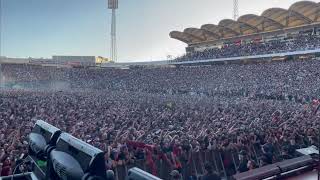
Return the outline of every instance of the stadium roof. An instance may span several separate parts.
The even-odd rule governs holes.
[[[301,1],[293,4],[289,9],[275,8],[271,8],[264,11],[260,16],[252,14],[247,14],[240,17],[236,21],[229,19],[225,19],[220,21],[218,25],[210,24],[206,24],[198,28],[186,28],[183,32],[175,31],[170,32],[170,37],[179,40],[188,44],[198,43],[201,42],[212,41],[244,35],[279,30],[287,28],[301,26],[320,22],[320,3],[309,1]]]

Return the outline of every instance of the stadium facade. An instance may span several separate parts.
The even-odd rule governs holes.
[[[19,64],[25,64],[44,65],[52,65],[57,66],[55,65],[64,66],[70,66],[75,67],[79,66],[83,67],[90,66],[95,66],[96,64],[97,59],[103,59],[104,62],[107,62],[108,60],[107,58],[91,56],[52,56],[52,58],[30,58],[32,57],[26,58],[17,58],[1,57],[0,59],[0,63],[7,63],[12,64],[10,63]]]
[[[199,28],[186,28],[183,32],[175,31],[170,32],[170,37],[188,44],[186,49],[187,53],[195,52],[213,48],[219,48],[229,44],[239,44],[253,42],[266,42],[274,40],[285,39],[291,38],[300,33],[307,33],[320,34],[320,3],[309,1],[302,1],[292,4],[289,9],[275,8],[271,8],[264,11],[260,16],[252,14],[247,14],[239,17],[237,21],[226,19],[220,21],[218,25],[212,24],[207,24],[203,25]]]
[[[94,56],[52,56],[52,61],[57,63],[58,64],[72,65],[87,66],[94,66],[96,61],[96,57]]]

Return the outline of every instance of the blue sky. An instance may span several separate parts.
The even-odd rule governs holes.
[[[109,57],[110,29],[111,12],[107,8],[107,0],[1,0],[1,48],[0,55],[12,57],[50,57],[53,55],[89,55]],[[188,27],[199,27],[203,24],[210,23],[217,23],[224,18],[232,18],[232,4],[233,0],[119,0],[119,10],[117,11],[118,21],[117,27],[118,31],[118,57],[119,61],[139,61],[160,60],[164,59],[169,55],[177,56],[183,54],[185,51],[186,44],[170,38],[169,33],[173,30],[182,30]],[[271,7],[278,7],[287,8],[298,0],[239,0],[240,6],[240,15],[249,13],[260,14],[264,10]]]

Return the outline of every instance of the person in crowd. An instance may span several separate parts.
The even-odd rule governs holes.
[[[283,149],[281,153],[281,159],[288,160],[288,159],[292,159],[294,157],[290,155],[289,156],[289,151],[288,153],[289,149],[288,147],[283,147]]]
[[[182,177],[179,171],[178,170],[174,170],[169,174],[171,175],[171,179],[174,180],[182,180]]]
[[[111,170],[107,170],[106,175],[106,180],[115,180],[114,172]]]
[[[248,164],[249,162],[247,157],[247,153],[244,151],[240,151],[239,156],[239,158],[240,162],[238,167],[237,170],[239,173],[245,172],[249,170]]]
[[[248,171],[250,171],[256,168],[257,168],[257,167],[254,161],[253,160],[249,160],[247,165]]]
[[[2,176],[8,176],[12,174],[12,170],[11,161],[9,157],[7,157],[2,164],[1,175]]]
[[[216,171],[222,176],[231,176],[237,171],[242,172],[285,159],[286,155],[296,157],[295,150],[313,145],[319,148],[319,101],[320,95],[319,60],[242,64],[233,64],[193,67],[134,68],[125,70],[117,69],[79,69],[47,67],[30,65],[8,64],[1,65],[1,71],[6,80],[0,90],[0,161],[2,165],[1,174],[11,174],[17,159],[28,154],[28,137],[37,119],[41,119],[104,151],[106,168],[121,175],[117,168],[122,168],[124,173],[127,167],[137,166],[164,179],[170,179],[170,172],[178,169],[182,177],[201,176],[205,172],[209,175]],[[218,163],[206,168],[203,164],[207,161]],[[260,47],[248,46],[258,51],[251,51],[258,55]],[[315,42],[318,38],[307,36],[308,41]],[[268,50],[271,46],[278,47],[278,42],[267,46]],[[230,51],[225,50],[224,54],[232,55]]]
[[[205,175],[202,176],[201,180],[221,180],[221,179],[218,175],[213,172],[213,168],[211,164],[207,163],[205,165]]]

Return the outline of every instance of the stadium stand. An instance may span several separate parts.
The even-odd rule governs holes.
[[[196,28],[186,28],[183,32],[173,31],[170,33],[170,37],[179,40],[188,44],[187,50],[187,54],[176,59],[178,61],[225,58],[279,53],[284,52],[290,52],[294,51],[319,49],[320,21],[319,15],[320,9],[319,3],[308,1],[303,1],[293,4],[288,10],[279,8],[271,8],[264,11],[260,16],[249,14],[241,16],[237,21],[226,19],[220,21],[218,25],[210,24],[203,25],[200,29]]]

